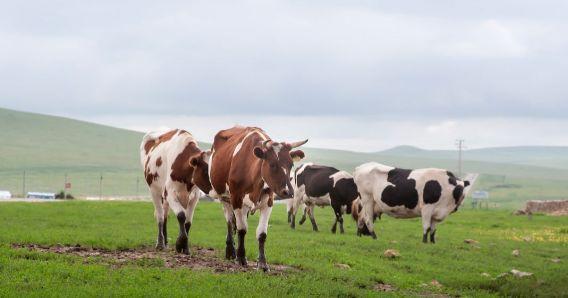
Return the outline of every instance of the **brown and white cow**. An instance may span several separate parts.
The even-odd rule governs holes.
[[[358,223],[358,235],[365,234],[376,238],[373,225],[374,219],[384,213],[396,218],[408,218],[421,217],[423,229],[423,242],[427,242],[429,233],[430,242],[434,243],[437,224],[441,222],[451,213],[455,212],[461,204],[465,195],[464,189],[469,186],[469,181],[462,181],[458,179],[450,172],[446,170],[432,168],[411,170],[392,167],[372,162],[357,167],[353,175],[359,191],[361,198],[353,201],[352,212],[353,217]]]
[[[305,144],[308,140],[292,143],[283,143],[272,141],[262,129],[254,127],[242,127],[238,126],[218,132],[213,142],[209,173],[213,189],[210,193],[210,196],[219,198],[223,203],[224,211],[227,224],[226,253],[227,260],[236,258],[241,265],[246,266],[247,264],[245,253],[245,235],[247,231],[247,217],[249,212],[259,210],[260,214],[259,224],[255,234],[259,244],[259,252],[258,265],[259,269],[268,270],[264,250],[267,233],[268,222],[272,209],[274,193],[283,199],[292,197],[293,189],[289,179],[293,162],[304,158],[304,153],[300,150],[291,151],[294,148]],[[235,225],[238,233],[238,248],[235,253],[233,231]]]
[[[152,132],[145,135],[140,146],[140,155],[146,181],[149,187],[155,208],[155,216],[158,223],[158,232],[156,248],[160,250],[167,246],[167,220],[169,207],[176,214],[179,225],[179,233],[176,243],[176,251],[182,253],[189,254],[189,231],[191,226],[194,210],[200,195],[200,189],[206,193],[212,189],[208,176],[208,166],[209,152],[201,150],[193,136],[185,130],[175,129],[164,133]]]

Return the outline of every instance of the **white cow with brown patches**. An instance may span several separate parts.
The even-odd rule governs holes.
[[[193,136],[185,130],[175,129],[164,133],[154,132],[146,134],[141,142],[140,151],[141,162],[144,170],[144,175],[152,197],[155,209],[155,216],[158,223],[158,232],[156,248],[160,250],[167,246],[167,219],[169,207],[176,214],[179,225],[179,233],[176,243],[176,251],[182,253],[189,254],[189,231],[191,226],[194,210],[200,195],[200,189],[207,194],[211,189],[208,173],[208,166],[209,152],[201,150]]]

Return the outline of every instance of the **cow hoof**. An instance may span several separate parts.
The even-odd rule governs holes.
[[[236,257],[236,252],[234,248],[233,246],[233,248],[229,247],[227,247],[226,250],[226,259],[231,260],[235,259]]]
[[[247,267],[247,262],[246,257],[237,257],[237,260],[240,265],[244,267]]]
[[[157,251],[161,251],[165,249],[165,246],[162,244],[157,244],[155,247],[155,248]]]
[[[299,222],[300,225],[304,225],[302,224],[304,223],[306,219],[304,218],[302,218]]]
[[[189,254],[188,239],[186,238],[178,238],[176,242],[176,252],[179,253]]]
[[[257,264],[257,268],[258,270],[262,270],[264,272],[269,272],[270,270],[267,264],[262,262],[258,262]]]

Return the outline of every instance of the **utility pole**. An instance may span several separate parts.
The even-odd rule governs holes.
[[[102,186],[103,176],[101,172],[100,176],[99,187],[99,199],[102,200]]]
[[[466,141],[463,139],[457,139],[455,143],[458,149],[458,177],[462,178],[462,152],[465,147],[464,142]]]
[[[67,188],[68,176],[66,172],[65,175],[64,182],[63,199],[67,199]]]
[[[139,197],[139,178],[137,175],[136,182],[136,199],[140,198]]]
[[[24,169],[23,173],[23,177],[22,190],[22,195],[24,199],[26,196],[26,172]]]

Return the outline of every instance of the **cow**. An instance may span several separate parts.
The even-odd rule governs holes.
[[[306,155],[300,150],[291,150],[306,143],[307,140],[292,143],[274,142],[261,128],[236,126],[217,133],[214,139],[210,161],[209,175],[213,189],[210,193],[211,197],[218,198],[222,201],[227,225],[226,248],[226,259],[236,259],[243,266],[247,267],[247,261],[245,255],[245,236],[247,232],[247,219],[249,211],[253,213],[259,209],[260,218],[256,233],[259,247],[258,268],[268,272],[264,249],[267,233],[268,222],[272,209],[275,194],[283,199],[292,198],[293,188],[289,179],[293,162],[301,160]],[[233,230],[236,226],[238,237],[238,247],[236,253],[234,247]]]
[[[167,247],[167,220],[169,207],[175,213],[179,224],[179,233],[176,243],[176,251],[180,253],[189,254],[189,233],[195,208],[200,196],[200,190],[207,193],[211,190],[211,186],[208,175],[208,167],[209,151],[202,151],[194,138],[189,132],[179,129],[174,129],[167,132],[150,132],[143,137],[140,148],[140,157],[146,182],[149,187],[155,210],[154,214],[158,225],[158,234],[156,244],[156,250],[162,250]]]
[[[361,197],[353,202],[353,218],[357,221],[358,235],[369,235],[376,239],[373,224],[376,217],[384,213],[396,218],[408,218],[421,217],[423,229],[423,242],[428,243],[428,235],[431,243],[435,243],[436,225],[441,222],[451,213],[456,212],[463,201],[465,196],[465,189],[470,185],[469,181],[462,181],[453,174],[447,170],[430,168],[413,170],[397,168],[376,163],[370,162],[355,168],[354,177]]]
[[[318,227],[314,215],[314,206],[324,206],[331,205],[335,215],[335,221],[331,229],[332,233],[336,233],[337,223],[339,223],[340,229],[340,233],[344,233],[343,220],[343,207],[345,207],[347,215],[351,213],[352,202],[359,197],[358,191],[352,175],[348,173],[329,166],[315,165],[312,163],[307,163],[302,165],[295,170],[293,179],[294,193],[294,202],[291,209],[291,215],[290,224],[291,228],[295,228],[295,216],[299,206],[305,204],[304,214],[299,223],[302,225],[306,218],[306,213],[309,215],[313,230],[318,232]]]

